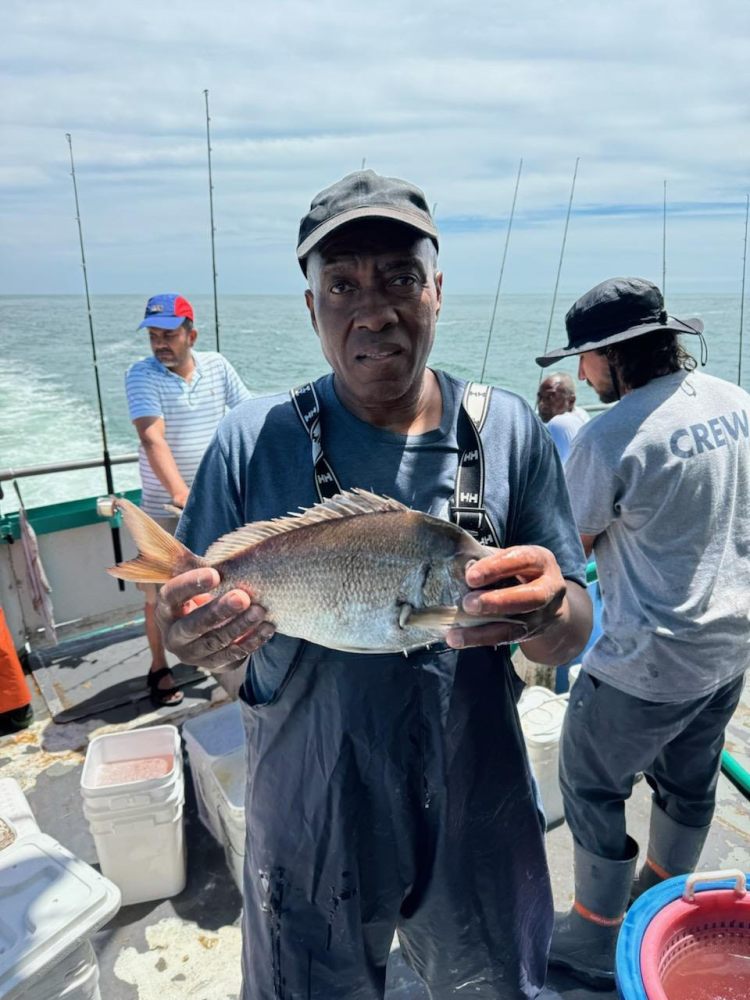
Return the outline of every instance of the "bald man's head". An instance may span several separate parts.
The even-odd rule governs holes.
[[[537,395],[537,407],[540,418],[546,423],[554,416],[573,410],[576,400],[575,383],[571,375],[566,372],[550,372],[540,384]]]

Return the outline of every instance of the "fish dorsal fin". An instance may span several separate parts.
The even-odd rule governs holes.
[[[223,561],[273,536],[300,529],[321,522],[389,511],[409,511],[407,507],[395,500],[356,488],[336,495],[300,512],[292,512],[286,517],[250,523],[239,529],[222,537],[210,546],[204,558],[213,565]]]

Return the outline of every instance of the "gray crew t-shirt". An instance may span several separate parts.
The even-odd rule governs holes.
[[[598,535],[594,548],[603,600],[602,635],[584,659],[584,670],[627,693],[654,702],[680,701],[705,696],[741,674],[750,664],[750,396],[741,388],[703,373],[682,371],[656,379],[624,396],[617,405],[583,427],[575,438],[564,469],[580,534]]]
[[[247,401],[226,415],[203,459],[176,535],[195,552],[201,555],[214,540],[248,522],[282,516],[317,502],[310,439],[286,393]],[[511,393],[495,388],[482,434],[486,472],[485,503],[503,544],[539,544],[554,551],[564,576],[585,585],[584,558],[572,516],[562,469],[553,444],[544,427],[525,401]],[[440,427],[420,435],[398,434],[372,426],[350,413],[337,398],[332,374],[318,379],[314,384],[321,404],[322,447],[343,489],[359,487],[394,498],[411,507],[447,519],[458,463],[456,423],[465,383],[437,371],[444,406]],[[299,645],[299,640],[278,634],[251,658],[250,676],[255,698],[261,703],[273,696]]]

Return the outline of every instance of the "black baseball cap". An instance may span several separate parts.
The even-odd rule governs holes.
[[[318,244],[341,226],[362,219],[381,219],[394,221],[408,226],[429,237],[438,248],[438,234],[423,193],[418,187],[401,179],[382,176],[369,169],[351,173],[313,197],[309,211],[300,222],[297,250],[297,257],[304,272],[305,259]]]
[[[568,346],[556,349],[536,359],[538,366],[547,367],[560,358],[599,349],[615,343],[653,332],[671,331],[676,333],[701,335],[704,329],[703,322],[695,317],[685,322],[667,313],[662,293],[656,285],[646,279],[618,277],[600,283],[576,301],[566,315],[565,322],[568,338]]]

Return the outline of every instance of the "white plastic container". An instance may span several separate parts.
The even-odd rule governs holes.
[[[120,733],[110,733],[94,738],[88,747],[81,779],[81,794],[90,807],[96,810],[141,808],[151,803],[161,801],[170,795],[175,783],[181,781],[183,770],[179,732],[174,726],[166,725]],[[161,776],[104,784],[98,779],[103,767],[129,762],[136,769],[138,761],[148,761],[157,758],[171,758],[171,768]]]
[[[175,790],[184,788],[184,774],[181,759],[178,759],[169,774],[158,784],[152,784],[145,787],[138,781],[129,782],[121,786],[123,791],[114,791],[104,795],[90,794],[82,788],[82,794],[85,810],[91,814],[104,814],[114,811],[131,811],[157,807],[171,799]]]
[[[563,805],[558,773],[560,736],[568,702],[568,693],[556,695],[547,688],[538,686],[525,688],[518,703],[518,710],[530,762],[538,784],[548,825],[555,824],[564,818]]]
[[[161,821],[152,813],[146,812],[90,823],[91,828],[102,872],[120,888],[123,905],[171,897],[181,892],[186,885],[186,853],[184,835],[183,810],[181,803],[173,818]]]
[[[5,1000],[99,1000],[97,960],[88,941],[89,936],[116,913],[120,905],[120,892],[114,884],[72,854],[50,837],[36,830],[19,836],[0,853],[0,900],[7,901],[0,908],[0,996]]]
[[[121,827],[144,821],[159,824],[173,822],[184,807],[184,785],[179,785],[174,788],[169,798],[163,802],[138,809],[101,811],[90,812],[84,802],[83,813],[89,824],[89,828],[94,835],[101,833],[113,833]]]
[[[90,826],[102,872],[119,887],[124,905],[169,897],[181,893],[186,881],[186,856],[183,823],[184,781],[180,735],[175,727],[167,725],[120,733],[106,734],[93,739],[88,749],[81,779],[84,814]],[[111,773],[135,774],[132,780],[100,783],[107,769]],[[167,769],[151,777],[147,775],[162,764]]]
[[[188,720],[183,724],[182,732],[188,756],[199,816],[203,824],[219,842],[223,842],[221,827],[218,815],[218,803],[217,788],[211,772],[212,765],[221,758],[237,751],[245,746],[245,736],[240,703],[235,701]]]
[[[20,994],[19,1000],[102,1000],[99,988],[99,970],[96,956],[89,941],[86,941],[44,975],[43,981]]]
[[[0,779],[0,818],[13,827],[16,838],[29,833],[38,832],[39,828],[28,802],[19,785],[13,778]]]
[[[245,747],[214,761],[211,767],[211,773],[217,804],[217,812],[220,829],[220,836],[228,866],[234,877],[238,887],[242,892],[242,873],[244,862],[245,840],[245,814],[244,803],[246,780],[246,770]]]
[[[230,831],[229,823],[220,810],[218,816],[221,829],[221,838],[226,864],[241,894],[243,890],[244,842],[241,850],[236,849],[237,838],[236,831]]]

